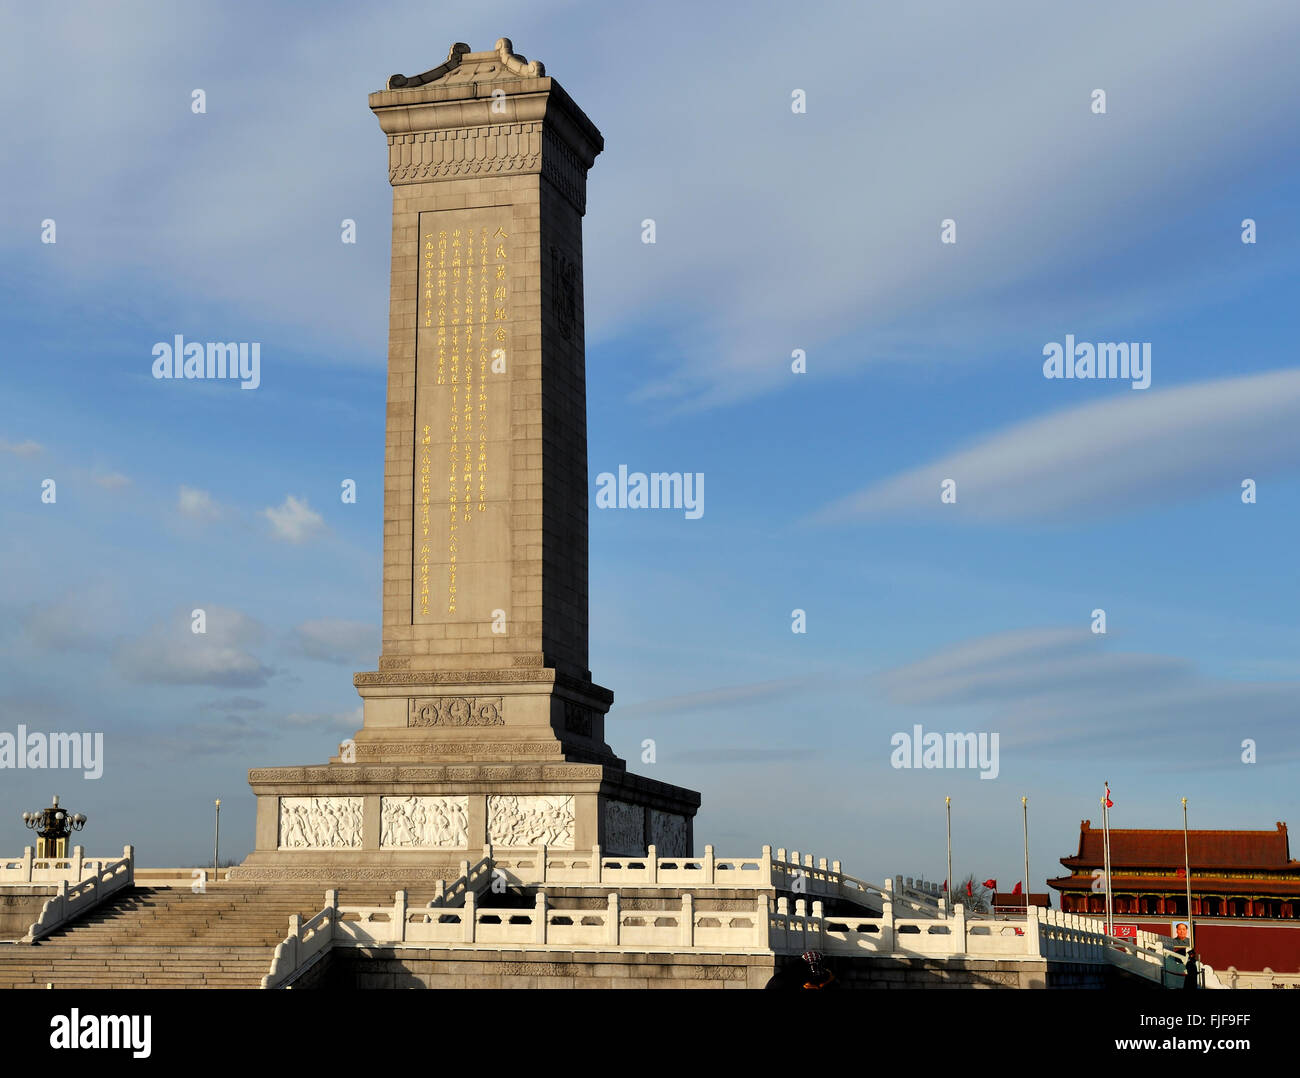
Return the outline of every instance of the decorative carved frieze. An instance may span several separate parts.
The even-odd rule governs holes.
[[[390,183],[397,185],[455,178],[540,172],[542,159],[542,122],[506,123],[389,135]]]
[[[487,697],[471,697],[450,696],[444,697],[410,698],[408,704],[408,727],[428,727],[441,726],[464,727],[498,726],[506,724],[503,715],[503,698],[499,696]]]
[[[381,835],[380,844],[382,848],[463,848],[467,845],[468,825],[468,797],[411,797],[385,797],[381,799]]]
[[[541,175],[556,187],[558,191],[573,204],[580,214],[585,214],[586,194],[586,180],[588,168],[564,139],[560,138],[548,126],[543,137],[543,148],[541,164]]]
[[[422,756],[471,755],[484,753],[485,745],[491,745],[492,751],[513,755],[556,756],[558,751],[556,743],[552,741],[500,742],[451,742],[430,740],[405,742],[390,741],[357,743],[356,757]]]
[[[362,797],[286,797],[280,799],[279,848],[284,849],[359,849],[362,845]]]
[[[558,849],[573,849],[575,818],[574,797],[562,795],[525,796],[493,795],[488,798],[488,833],[491,844],[506,847],[534,846],[544,845]]]
[[[449,671],[431,670],[385,670],[358,672],[352,677],[356,688],[377,687],[396,687],[452,684],[456,685],[525,683],[552,684],[609,704],[613,703],[613,693],[606,688],[547,667],[528,667],[515,669]]]
[[[315,882],[321,880],[342,881],[387,881],[392,880],[453,881],[461,877],[457,864],[429,867],[399,866],[367,868],[330,863],[317,866],[246,866],[232,868],[231,879],[277,881],[302,880]]]
[[[587,967],[574,963],[536,962],[502,962],[499,967],[501,975],[506,976],[539,977],[582,977],[587,971]]]

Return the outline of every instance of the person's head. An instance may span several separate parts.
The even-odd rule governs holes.
[[[819,952],[814,950],[810,950],[802,953],[802,957],[814,974],[820,972],[823,955]]]
[[[1188,937],[1188,925],[1184,922],[1180,922],[1175,926],[1176,936],[1179,940],[1186,940]]]

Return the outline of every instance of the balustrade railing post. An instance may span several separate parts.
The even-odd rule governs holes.
[[[761,893],[757,896],[754,932],[754,943],[756,947],[764,949],[772,949],[770,932],[771,924],[769,897],[766,893]]]
[[[338,937],[336,925],[338,921],[338,892],[335,888],[325,892],[325,908],[328,912],[326,919],[328,925],[327,937],[331,942]]]
[[[607,942],[615,947],[620,944],[621,924],[621,917],[619,897],[618,892],[612,892],[608,894],[607,905]]]
[[[289,958],[289,972],[296,970],[300,964],[300,939],[302,927],[302,915],[294,914],[290,916],[287,941],[288,945],[287,949]]]
[[[34,848],[30,846],[25,846],[23,850],[23,882],[31,883],[32,879],[34,855]]]
[[[715,884],[715,870],[716,872],[714,849],[713,845],[706,845],[704,849],[704,855],[702,861],[704,880],[707,884]],[[769,850],[768,846],[763,849]]]
[[[694,948],[694,898],[692,894],[684,893],[681,899],[681,911],[679,921],[679,944],[686,948]]]
[[[967,938],[967,916],[965,903],[958,903],[955,908],[955,916],[952,926],[952,938],[958,954],[966,954],[968,949]]]
[[[395,923],[389,927],[393,930],[390,933],[396,943],[404,943],[406,938],[406,932],[408,901],[408,895],[406,889],[401,889],[396,892],[394,912]]]
[[[72,861],[72,877],[77,883],[82,881],[85,864],[84,848],[79,845],[74,847]]]
[[[535,898],[533,942],[545,945],[548,941],[548,928],[547,897],[544,891],[539,891]]]
[[[653,843],[648,845],[647,850],[647,866],[650,883],[658,883],[658,855],[657,846]]]
[[[123,856],[127,863],[127,886],[134,886],[134,849],[133,845],[126,845],[123,849]]]
[[[1026,911],[1025,933],[1027,938],[1026,945],[1028,954],[1036,956],[1040,955],[1046,958],[1048,949],[1043,947],[1040,919],[1040,912],[1038,907],[1027,904]]]
[[[825,950],[825,931],[824,908],[821,900],[813,900],[812,905],[812,918],[815,923],[814,932],[815,949],[821,951]]]
[[[762,882],[761,886],[770,886],[774,882],[772,877],[773,865],[772,849],[770,845],[763,845],[760,867],[760,878]],[[710,882],[715,882],[711,877]]]
[[[881,916],[881,949],[887,953],[892,953],[897,949],[896,930],[894,910],[892,895],[892,883],[887,877],[882,885],[881,898],[882,911]]]
[[[591,865],[589,882],[597,884],[603,882],[602,877],[603,866],[602,865],[602,855],[600,846],[596,844],[592,846],[591,859]]]
[[[475,942],[476,934],[476,900],[475,893],[471,890],[466,890],[462,915],[463,941],[469,943]]]

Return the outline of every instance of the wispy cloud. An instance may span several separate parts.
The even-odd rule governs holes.
[[[665,762],[691,764],[737,764],[802,761],[815,758],[822,754],[820,750],[804,748],[747,748],[740,747],[733,749],[712,749],[686,750],[669,754],[665,758]]]
[[[1117,396],[1014,425],[969,448],[872,485],[824,510],[816,519],[824,523],[856,518],[915,517],[933,520],[959,519],[988,523],[1022,520],[1058,521],[1086,518],[1219,492],[1227,504],[1239,500],[1241,480],[1271,474],[1300,462],[1300,370],[1285,370],[1244,377],[1209,381],[1167,390],[1119,391]],[[955,482],[956,503],[942,504],[940,497],[942,482]]]
[[[292,544],[301,544],[326,531],[323,517],[310,507],[305,499],[299,499],[292,495],[288,495],[284,503],[278,507],[269,507],[260,512],[270,521],[273,537]]]
[[[211,606],[204,608],[206,633],[194,633],[191,611],[180,610],[141,636],[122,640],[114,648],[112,660],[119,674],[135,683],[203,685],[237,688],[252,688],[264,685],[274,672],[249,650],[263,641],[266,632],[257,621],[237,611]]]
[[[55,652],[99,652],[108,650],[112,635],[117,627],[121,609],[127,597],[124,588],[118,583],[103,578],[86,582],[74,590],[52,601],[30,605],[22,616],[23,630],[30,642],[40,649]]]
[[[292,653],[331,663],[353,663],[371,661],[377,655],[380,641],[378,627],[371,623],[332,618],[307,620],[293,628],[289,648]]]
[[[760,700],[774,699],[794,694],[810,684],[811,678],[801,677],[709,689],[681,695],[636,703],[624,706],[616,705],[609,715],[611,721],[631,718],[662,717],[699,710],[717,710],[747,705]]]
[[[954,716],[952,729],[969,729],[972,715],[1002,734],[1003,748],[1058,753],[1084,745],[1100,760],[1150,751],[1153,764],[1228,764],[1238,762],[1244,738],[1257,741],[1260,763],[1277,763],[1300,757],[1300,740],[1295,731],[1295,707],[1300,695],[1300,680],[1244,681],[1209,676],[1181,657],[1111,649],[1105,637],[1074,629],[1021,630],[973,639],[881,675],[878,683],[903,717],[911,709],[932,725],[946,712]]]
[[[181,516],[191,520],[204,521],[215,520],[221,516],[220,508],[208,492],[182,485],[179,490],[177,510]]]
[[[291,713],[283,717],[283,724],[292,727],[308,727],[330,729],[359,729],[363,723],[363,705],[358,705],[355,709],[344,712],[331,712]]]
[[[105,490],[114,491],[123,489],[131,485],[131,478],[117,472],[93,475],[93,481]]]
[[[43,448],[39,443],[29,440],[19,443],[11,443],[0,439],[0,451],[23,457],[29,457],[37,455],[43,452]]]

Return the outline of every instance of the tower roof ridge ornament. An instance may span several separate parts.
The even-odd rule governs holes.
[[[515,77],[540,78],[545,76],[545,65],[538,60],[531,61],[513,51],[514,47],[510,38],[502,37],[497,40],[493,51],[473,53],[467,43],[457,42],[450,47],[446,61],[434,68],[417,75],[409,76],[394,73],[387,81],[386,90],[411,89],[431,83],[450,79],[459,73],[464,60],[487,61],[499,66],[498,71]],[[489,78],[483,78],[484,72],[479,65],[474,65],[474,69],[464,74],[471,74],[480,81],[493,81]]]

